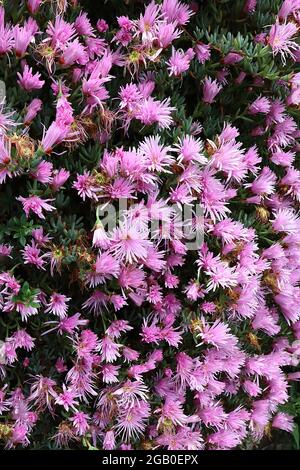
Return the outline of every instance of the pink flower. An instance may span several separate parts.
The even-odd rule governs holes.
[[[136,118],[140,120],[143,124],[150,125],[156,123],[158,123],[159,128],[163,129],[165,128],[169,128],[173,121],[170,113],[176,109],[170,106],[170,98],[167,98],[161,102],[150,97],[145,100],[136,114]]]
[[[246,0],[243,9],[243,11],[250,14],[254,13],[255,10],[257,5],[257,0]]]
[[[133,438],[137,438],[145,430],[147,421],[150,415],[150,407],[148,403],[144,401],[139,400],[134,407],[130,407],[121,409],[117,419],[117,422],[115,426],[116,435],[121,437],[121,439],[127,442]]]
[[[240,54],[236,52],[230,52],[224,57],[223,62],[226,65],[230,65],[238,63],[242,60],[243,60],[243,56]]]
[[[64,362],[63,358],[58,358],[55,364],[55,367],[58,373],[62,373],[67,371],[68,370],[67,367]]]
[[[293,210],[286,208],[282,208],[277,211],[274,215],[274,220],[271,220],[273,229],[277,232],[285,232],[289,234],[294,234],[299,232],[300,226],[300,220],[297,216],[297,214],[293,212]]]
[[[71,409],[76,410],[76,408],[78,404],[76,400],[77,396],[77,393],[71,388],[67,388],[64,383],[63,386],[63,392],[55,396],[55,403],[61,406],[67,411],[69,411],[70,407]]]
[[[97,22],[96,26],[98,31],[101,33],[102,33],[106,32],[109,26],[108,25],[104,19],[99,19]]]
[[[223,450],[232,449],[236,447],[237,445],[241,443],[241,439],[239,438],[238,434],[230,430],[223,429],[213,434],[210,434],[207,439],[209,444],[211,444],[213,448],[221,449]]]
[[[4,20],[5,14],[4,8],[1,5],[0,10],[0,56],[6,54],[12,50],[14,43],[14,35],[13,28],[10,27],[10,25],[6,25]]]
[[[63,168],[58,169],[60,170],[54,170],[53,175],[51,182],[51,186],[54,191],[58,191],[64,184],[68,179],[71,173]]]
[[[258,113],[268,114],[271,108],[271,104],[269,99],[265,97],[258,97],[249,107],[249,113],[254,115]]]
[[[116,366],[111,364],[103,365],[101,370],[103,382],[109,384],[118,382],[118,371],[120,368],[120,366]]]
[[[174,163],[174,157],[168,153],[173,149],[170,147],[165,147],[161,144],[158,136],[153,137],[146,137],[144,141],[139,145],[139,151],[145,156],[147,163],[147,167],[152,171],[162,172],[163,171],[167,171],[166,168]]]
[[[299,49],[299,45],[291,39],[298,31],[298,27],[294,23],[290,22],[281,24],[277,21],[271,28],[269,35],[268,42],[272,49],[274,55],[280,54],[285,64],[286,56],[294,57],[294,52]]]
[[[120,269],[120,265],[118,260],[116,259],[111,255],[105,252],[98,256],[96,261],[95,268],[96,274],[97,272],[99,282],[102,283],[107,279],[112,279],[112,277],[117,277],[119,273]]]
[[[28,126],[31,122],[37,115],[42,108],[42,102],[40,99],[36,98],[35,97],[27,107],[26,112],[24,119],[24,123]]]
[[[46,199],[44,200],[37,196],[33,195],[26,198],[25,198],[21,196],[16,199],[21,202],[27,218],[28,216],[30,211],[34,212],[40,218],[44,219],[45,217],[42,211],[44,210],[47,211],[51,211],[55,209],[56,208],[52,206],[47,203],[53,201],[53,199]]]
[[[287,414],[279,411],[273,419],[272,423],[272,427],[275,428],[283,430],[288,432],[292,432],[294,428],[294,426],[293,417]]]
[[[31,14],[36,14],[42,2],[42,0],[26,0],[27,5],[28,9]]]
[[[45,153],[50,154],[52,151],[54,146],[55,146],[61,143],[67,136],[68,132],[68,128],[60,126],[54,121],[44,133],[41,143],[42,148]]]
[[[76,18],[74,25],[78,35],[85,36],[92,36],[94,35],[92,26],[90,21],[86,12],[81,11],[79,15]]]
[[[76,434],[80,436],[86,434],[89,428],[88,419],[89,421],[89,416],[85,413],[78,411],[70,419],[76,431]]]
[[[27,351],[33,350],[34,346],[35,338],[32,338],[25,330],[21,329],[18,329],[13,335],[10,339],[13,343],[16,348],[23,348]]]
[[[23,70],[22,74],[18,73],[17,74],[18,78],[18,83],[24,90],[29,91],[42,88],[45,82],[44,80],[40,80],[41,76],[41,74],[37,72],[38,73],[33,74],[32,72],[32,68],[30,67],[26,64]]]
[[[42,160],[31,174],[32,177],[41,183],[49,183],[52,179],[51,174],[52,176],[53,164],[50,162]]]
[[[189,9],[188,5],[185,4],[178,0],[164,0],[162,4],[162,12],[166,18],[169,23],[173,22],[177,23],[182,26],[188,23],[190,18],[194,12]]]
[[[71,300],[71,298],[69,298],[62,294],[57,293],[53,293],[50,298],[50,300],[46,307],[45,313],[49,312],[55,315],[59,316],[60,320],[61,319],[65,318],[68,310],[68,307],[67,302]]]
[[[199,333],[199,337],[201,338],[204,343],[213,345],[217,348],[221,348],[230,349],[235,345],[237,341],[235,337],[229,333],[229,329],[227,325],[219,321],[215,321],[213,325],[210,326],[204,323],[204,325]]]
[[[298,0],[284,0],[282,4],[278,13],[278,17],[281,19],[285,20],[291,14],[297,11],[298,10],[300,10],[300,1]]]
[[[81,175],[77,175],[77,180],[73,183],[73,187],[77,190],[80,197],[85,201],[86,196],[87,197],[91,199],[97,199],[97,189],[94,184],[94,180],[93,177],[89,174],[90,173],[86,171]]]
[[[114,338],[116,338],[120,337],[121,333],[124,332],[132,330],[132,327],[129,325],[127,321],[123,320],[114,320],[107,329],[106,332],[108,335]]]
[[[147,255],[147,249],[151,246],[151,242],[147,238],[147,231],[142,231],[137,225],[126,219],[114,230],[111,239],[111,246],[109,250],[113,255],[116,258],[131,264],[137,261],[146,259]]]
[[[206,77],[203,83],[203,102],[204,102],[208,104],[212,104],[215,100],[215,98],[222,88],[222,86],[218,84],[216,80],[212,80],[209,76],[207,79]]]
[[[157,39],[160,48],[164,49],[168,47],[173,41],[179,37],[181,33],[177,27],[177,23],[173,22],[174,23],[169,23],[167,24],[163,22],[159,22],[158,24],[157,22],[155,36]]]
[[[36,266],[40,269],[45,269],[44,267],[45,261],[43,258],[48,255],[45,254],[41,256],[40,254],[41,250],[38,248],[34,242],[33,241],[30,247],[30,245],[26,245],[24,249],[25,250],[22,250],[24,260],[24,264],[31,264]]]
[[[107,362],[114,362],[121,355],[119,351],[121,345],[116,343],[108,336],[107,336],[100,340],[99,350],[100,349],[101,356],[103,357],[101,358]]]
[[[55,49],[57,48],[62,49],[68,41],[72,40],[76,34],[76,32],[73,24],[71,24],[65,21],[62,16],[57,15],[54,24],[50,21],[47,28],[46,32],[51,40],[51,46]]]
[[[25,24],[22,28],[20,25],[16,25],[13,29],[14,39],[14,48],[17,56],[20,57],[24,56],[26,52],[28,46],[32,39],[34,35],[31,29],[25,26]]]
[[[251,190],[254,194],[262,196],[263,195],[268,195],[274,193],[275,189],[276,180],[277,180],[275,173],[271,171],[269,167],[263,167],[262,171],[253,183],[249,184]]]
[[[210,44],[198,43],[195,46],[195,50],[196,56],[200,64],[204,64],[206,61],[210,59],[211,55],[210,48]]]
[[[106,450],[112,450],[116,448],[116,443],[115,438],[114,431],[107,431],[105,434],[103,442],[103,449]]]
[[[94,246],[98,248],[106,249],[110,246],[110,241],[106,232],[100,220],[96,223],[96,224],[94,228],[93,237],[93,242],[92,240],[93,246]]]
[[[190,48],[189,50],[185,52],[181,50],[176,50],[173,46],[172,50],[172,54],[170,58],[166,63],[168,65],[169,75],[180,76],[181,74],[189,69],[190,63],[195,53]]]
[[[110,300],[112,303],[114,307],[115,311],[118,311],[125,306],[128,305],[126,301],[123,296],[115,294],[111,296]]]
[[[60,62],[65,66],[70,66],[75,64],[84,65],[88,62],[88,55],[85,47],[80,43],[78,38],[77,38],[72,41],[68,42],[63,48],[63,53],[61,57]]]
[[[13,247],[9,245],[1,244],[0,245],[0,257],[6,257],[6,256],[11,258],[11,256],[10,255]]]

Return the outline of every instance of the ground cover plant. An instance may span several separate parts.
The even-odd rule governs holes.
[[[0,2],[0,375],[0,446],[7,449],[167,449],[176,450],[280,448],[299,448],[300,272],[300,172],[299,168],[300,42],[300,0],[96,1],[11,0]]]

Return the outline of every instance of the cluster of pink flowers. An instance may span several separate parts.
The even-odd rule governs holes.
[[[5,19],[4,7],[0,7],[0,55],[3,60],[16,60],[15,84],[26,97],[26,107],[13,111],[7,102],[0,107],[0,187],[16,184],[15,210],[24,225],[22,247],[5,233],[0,245],[0,258],[5,268],[0,272],[1,347],[0,434],[6,448],[30,445],[46,418],[52,427],[48,434],[58,448],[87,446],[102,449],[169,449],[176,450],[233,449],[250,440],[254,445],[277,429],[292,432],[294,418],[281,408],[289,401],[290,384],[300,379],[300,270],[300,172],[296,163],[300,132],[294,114],[300,104],[300,72],[282,78],[286,96],[281,99],[265,92],[261,76],[250,77],[258,91],[241,115],[250,126],[250,146],[242,136],[241,124],[224,118],[221,129],[208,138],[201,121],[191,120],[184,128],[171,95],[161,95],[154,67],[159,67],[170,84],[195,76],[191,66],[205,67],[220,50],[185,34],[190,21],[199,14],[195,1],[188,5],[180,0],[150,1],[139,18],[118,17],[113,33],[104,19],[99,19],[95,28],[83,10],[72,23],[62,5],[44,27],[39,14],[43,2],[27,0],[27,20],[14,26]],[[284,0],[274,24],[254,40],[284,65],[300,61],[300,48],[296,38],[300,25],[300,1]],[[212,67],[198,84],[200,105],[209,113],[233,80],[230,71],[244,62],[243,51],[230,51],[222,57],[218,69]],[[77,230],[76,222],[64,219],[64,211],[72,203],[64,198],[67,194],[76,201],[79,216],[88,211],[94,223]],[[41,125],[47,105],[42,99],[42,93],[52,93],[51,118]],[[115,208],[116,226],[105,227],[101,213]],[[90,140],[98,146],[96,162],[88,160]],[[250,16],[255,12],[256,2],[246,1],[243,11]],[[234,82],[238,88],[247,77],[243,71]],[[126,210],[118,211],[118,201],[127,201]],[[10,374],[21,367],[21,380]],[[26,187],[17,185],[23,178],[28,183]],[[200,245],[190,242],[200,238]]]

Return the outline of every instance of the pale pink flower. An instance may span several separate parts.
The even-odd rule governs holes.
[[[18,80],[18,84],[25,90],[29,92],[35,89],[39,89],[42,88],[45,82],[44,80],[40,80],[41,76],[38,72],[34,74],[33,73],[32,68],[30,67],[26,64],[24,67],[22,74],[18,73],[17,72]]]
[[[30,211],[34,212],[38,217],[44,219],[45,217],[43,213],[43,210],[48,211],[56,210],[54,209],[56,208],[47,203],[53,201],[53,199],[46,199],[44,200],[37,196],[33,195],[26,198],[20,196],[16,199],[21,202],[26,215],[26,217],[28,217]]]
[[[222,87],[216,80],[212,80],[212,79],[213,78],[209,77],[205,79],[203,83],[203,100],[205,103],[212,104],[215,100],[215,98],[220,91],[221,91]]]

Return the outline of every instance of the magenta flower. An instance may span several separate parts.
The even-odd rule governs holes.
[[[258,97],[249,107],[249,113],[254,115],[255,114],[259,113],[268,114],[271,108],[271,104],[268,98],[264,97]]]
[[[105,33],[107,30],[109,26],[108,25],[104,19],[99,19],[97,22],[97,26],[96,24],[97,30],[101,33]]]
[[[288,56],[294,57],[294,52],[299,50],[299,46],[292,38],[297,33],[298,29],[294,23],[290,22],[281,24],[277,21],[271,28],[269,35],[268,42],[272,49],[274,55],[280,54],[283,62],[285,63],[287,55]]]
[[[16,199],[21,202],[23,206],[23,210],[25,211],[26,217],[28,217],[30,211],[34,212],[39,218],[44,219],[45,217],[43,213],[43,209],[45,211],[51,211],[55,209],[56,208],[47,203],[53,201],[53,199],[46,199],[44,200],[37,196],[33,195],[26,198],[20,196]]]
[[[294,428],[294,426],[293,417],[287,414],[279,411],[273,419],[272,423],[272,427],[275,428],[283,430],[288,432],[292,432]]]
[[[211,56],[210,45],[208,44],[201,43],[197,43],[195,47],[195,50],[196,56],[200,64],[204,64],[207,60],[209,60]]]
[[[72,41],[68,42],[63,48],[63,53],[61,57],[60,62],[65,66],[69,66],[75,64],[85,65],[88,61],[88,55],[85,47],[79,42],[78,38],[77,38]]]
[[[215,98],[220,91],[221,91],[222,87],[220,84],[218,84],[216,80],[213,80],[209,77],[204,80],[203,85],[203,102],[204,102],[208,104],[212,104],[215,100]]]
[[[69,127],[64,126],[60,126],[59,124],[54,121],[49,127],[47,130],[44,130],[44,134],[42,139],[41,142],[41,146],[44,152],[48,154],[52,153],[54,147],[59,144],[62,143],[67,136],[69,131]]]
[[[26,0],[27,5],[28,9],[31,14],[36,14],[42,2],[42,0]]]
[[[257,5],[257,0],[246,0],[243,8],[244,12],[251,14],[254,13],[255,10]]]
[[[195,53],[194,53],[192,49],[187,50],[189,51],[184,52],[180,50],[175,50],[174,46],[172,49],[172,54],[168,62],[166,62],[168,66],[169,74],[170,76],[174,75],[175,76],[179,76],[184,72],[188,70],[190,65],[190,62],[193,58]]]
[[[22,250],[24,260],[24,264],[30,264],[34,265],[40,269],[45,269],[44,267],[45,261],[43,258],[48,255],[40,255],[41,251],[36,245],[33,241],[31,245],[26,245],[24,249],[25,250]]]
[[[61,168],[57,171],[58,170],[54,170],[52,179],[51,180],[51,186],[54,191],[58,191],[65,183],[68,179],[71,173],[63,168]]]
[[[17,74],[18,78],[18,82],[19,84],[24,90],[29,91],[42,88],[45,82],[44,80],[40,80],[41,75],[38,72],[35,74],[32,73],[32,68],[30,67],[26,64],[24,67],[22,74],[19,73]]]
[[[14,40],[14,48],[17,56],[20,57],[24,56],[28,47],[28,46],[32,39],[34,35],[34,34],[31,29],[25,26],[22,27],[18,25],[17,25],[13,28]]]
[[[28,126],[31,122],[37,115],[42,108],[42,102],[40,99],[36,98],[34,98],[27,107],[26,112],[24,119],[24,123]]]
[[[169,128],[173,121],[170,113],[176,109],[170,106],[170,98],[167,98],[161,102],[150,97],[144,101],[141,107],[136,114],[136,118],[140,120],[143,124],[150,125],[156,123],[158,123],[159,128]]]
[[[232,65],[238,63],[242,60],[243,60],[243,56],[239,53],[235,52],[230,52],[224,57],[223,62],[226,65]]]
[[[46,307],[45,313],[51,313],[58,316],[61,319],[65,318],[68,310],[68,306],[67,304],[71,299],[66,297],[65,295],[57,293],[53,293],[50,298],[50,300]]]
[[[14,35],[13,28],[10,27],[10,25],[6,25],[4,17],[5,17],[5,13],[4,9],[1,5],[0,8],[0,56],[6,54],[12,50],[14,43]]]
[[[156,172],[166,171],[168,167],[174,163],[174,157],[168,153],[172,151],[172,147],[165,147],[161,144],[158,136],[153,137],[146,137],[144,141],[140,145],[139,149],[140,153],[144,155],[146,159],[147,163],[147,167],[152,171],[158,171]]]

